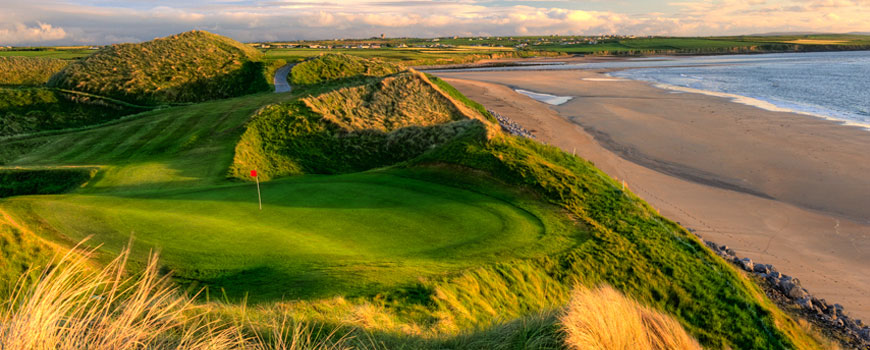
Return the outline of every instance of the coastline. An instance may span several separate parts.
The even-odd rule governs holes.
[[[848,126],[855,126],[870,131],[870,123],[863,123],[815,112],[776,105],[775,103],[752,97],[737,94],[715,91],[698,89],[657,82],[653,82],[623,77],[614,77],[610,79],[621,79],[647,83],[655,87],[680,93],[692,93],[724,98],[729,99],[733,102],[742,104],[762,109],[773,112],[779,112],[799,114],[836,122]],[[587,78],[583,80],[598,81],[617,81],[615,80],[604,80],[608,78]]]
[[[798,277],[815,294],[842,305],[856,318],[870,319],[870,192],[870,181],[861,179],[870,169],[870,155],[862,154],[870,145],[870,133],[863,129],[808,115],[769,111],[733,102],[729,98],[689,93],[673,93],[645,82],[630,80],[610,80],[600,71],[543,71],[437,72],[469,97],[506,116],[532,132],[540,140],[587,159],[613,177],[626,181],[631,189],[671,219],[758,262],[776,265],[784,272]],[[575,98],[561,105],[547,105],[517,93],[514,89]]]

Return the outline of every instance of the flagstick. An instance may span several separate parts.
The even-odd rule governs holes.
[[[259,182],[259,178],[258,173],[257,176],[254,178],[256,179],[258,195],[259,209],[262,210],[262,202],[261,198]]]

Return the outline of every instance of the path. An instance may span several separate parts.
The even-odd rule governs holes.
[[[275,75],[273,81],[275,88],[275,93],[291,92],[292,88],[287,80],[287,78],[292,68],[296,64],[288,64],[283,66],[276,70]]]

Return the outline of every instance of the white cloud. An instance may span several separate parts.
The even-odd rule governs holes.
[[[416,1],[382,0],[272,0],[211,2],[192,0],[179,0],[175,3],[160,1],[158,7],[147,7],[155,2],[136,0],[118,0],[102,6],[73,3],[69,0],[0,0],[4,11],[0,15],[0,23],[16,23],[0,27],[0,39],[13,44],[54,43],[112,43],[122,40],[144,40],[193,29],[208,30],[244,41],[371,37],[384,33],[389,36],[512,35],[549,34],[598,34],[602,33],[652,35],[718,35],[747,34],[772,31],[869,31],[870,0],[676,0],[656,12],[627,14],[612,10],[580,10],[583,4],[597,2],[592,0],[563,2],[467,0]],[[40,23],[36,26],[26,26],[17,23]]]
[[[37,22],[35,26],[29,26],[22,23],[12,23],[0,27],[0,44],[11,45],[15,45],[23,43],[39,43],[51,41],[56,41],[67,37],[66,31],[62,28],[53,26],[47,23]]]

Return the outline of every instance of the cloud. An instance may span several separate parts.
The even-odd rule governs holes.
[[[563,34],[710,35],[748,34],[775,31],[829,31],[846,32],[870,30],[866,20],[870,15],[870,0],[676,0],[647,13],[625,13],[603,1],[459,0],[422,1],[376,0],[236,0],[232,1],[178,0],[174,1],[116,0],[111,2],[91,0],[30,0],[26,1],[0,0],[4,10],[0,15],[0,23],[15,23],[0,27],[0,40],[14,44],[64,44],[71,43],[104,44],[124,41],[140,41],[193,29],[207,30],[245,41],[346,38],[372,37],[383,33],[389,36],[447,36]],[[39,25],[25,26],[19,23],[35,23]]]
[[[9,45],[15,45],[23,43],[31,44],[52,41],[56,41],[67,37],[67,33],[63,28],[55,27],[50,24],[37,22],[35,26],[28,26],[22,23],[12,23],[0,27],[0,44]]]

